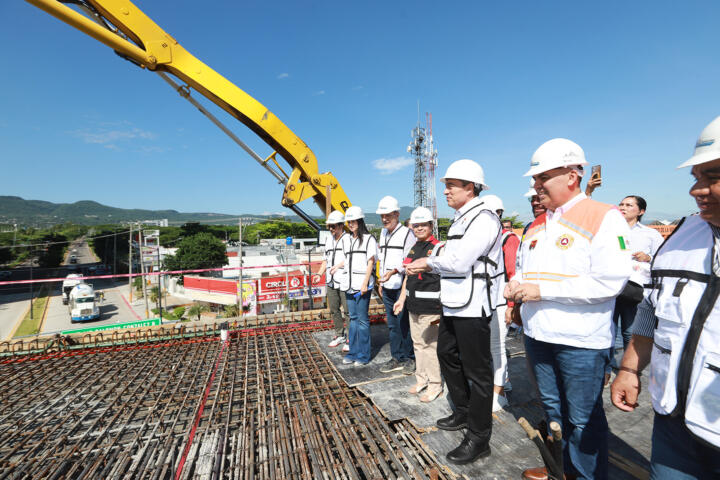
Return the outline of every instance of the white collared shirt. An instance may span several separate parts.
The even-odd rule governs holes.
[[[628,237],[629,243],[628,248],[632,253],[639,252],[647,253],[652,259],[663,241],[662,235],[656,230],[641,224],[638,221],[630,230]],[[629,280],[642,286],[650,283],[650,262],[640,262],[633,259],[632,264],[633,272]]]
[[[580,201],[587,198],[586,194],[581,192],[577,195],[561,206],[553,210],[547,210],[546,215],[547,223],[556,222],[561,218],[563,214],[568,211],[576,204]]]

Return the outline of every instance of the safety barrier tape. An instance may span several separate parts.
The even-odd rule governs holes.
[[[219,271],[238,270],[261,269],[285,267],[303,266],[307,266],[307,263],[298,263],[294,264],[282,264],[255,266],[237,267],[226,267],[203,269],[177,270],[142,273],[122,274],[98,275],[92,275],[76,277],[79,280],[98,279],[122,278],[147,276],[170,275]],[[7,285],[16,285],[55,282],[67,280],[66,277],[53,277],[55,278],[43,279],[7,281],[0,281],[0,286]],[[319,261],[309,263],[320,263]]]

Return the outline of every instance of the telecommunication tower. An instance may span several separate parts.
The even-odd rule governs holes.
[[[436,181],[435,176],[437,165],[437,152],[434,146],[432,131],[432,117],[431,113],[426,113],[426,126],[422,126],[418,114],[418,122],[411,132],[411,141],[406,150],[413,156],[415,166],[413,179],[414,193],[414,207],[422,206],[429,209],[437,221]],[[438,237],[437,222],[434,222],[433,234]]]

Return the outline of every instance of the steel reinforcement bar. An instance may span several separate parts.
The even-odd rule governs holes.
[[[0,478],[109,479],[316,479],[406,479],[449,478],[423,444],[417,431],[407,422],[389,423],[371,402],[344,382],[319,348],[311,334],[302,329],[274,330],[267,332],[234,331],[227,343],[211,336],[199,341],[178,340],[162,342],[162,348],[122,348],[90,349],[85,355],[62,355],[0,365]]]

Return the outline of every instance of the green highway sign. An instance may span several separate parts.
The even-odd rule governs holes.
[[[71,330],[61,331],[62,335],[78,333],[102,331],[105,330],[134,328],[154,326],[161,325],[161,321],[160,318],[156,318],[139,321],[97,326],[84,328]]]

